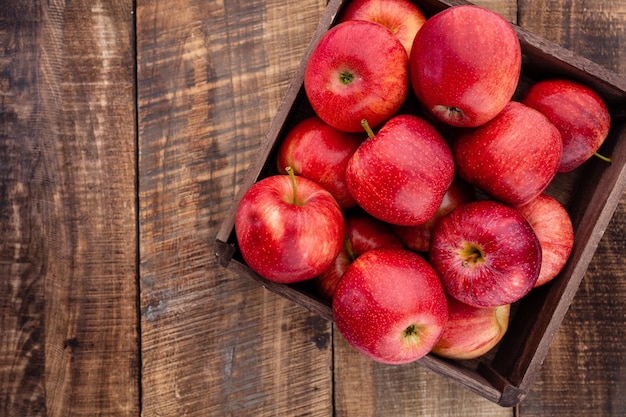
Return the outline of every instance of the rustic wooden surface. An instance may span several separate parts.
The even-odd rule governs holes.
[[[369,362],[350,349],[330,324],[303,309],[218,267],[212,254],[214,233],[226,214],[325,7],[324,0],[240,0],[213,2],[194,0],[35,1],[5,0],[0,5],[0,318],[0,416],[298,416],[547,416],[578,415],[621,416],[626,414],[626,301],[626,196],[622,200],[528,398],[515,410],[495,405],[418,366],[388,367]],[[626,0],[476,1],[537,34],[584,55],[622,75],[626,74]]]

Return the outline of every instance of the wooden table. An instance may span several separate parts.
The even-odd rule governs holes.
[[[325,7],[324,0],[232,0],[220,2],[189,0],[104,0],[49,1],[3,0],[0,7],[0,413],[4,416],[439,416],[622,416],[626,414],[626,267],[626,196],[622,199],[531,392],[517,410],[501,408],[416,365],[393,367],[374,364],[350,349],[329,323],[249,281],[218,268],[212,251],[216,228],[224,217]],[[476,1],[503,14],[507,19],[622,74],[626,74],[626,0],[492,1]]]

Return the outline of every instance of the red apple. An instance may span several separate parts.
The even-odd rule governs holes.
[[[408,0],[351,0],[344,9],[340,17],[339,22],[351,20],[365,20],[380,24],[388,28],[400,41],[404,47],[409,57],[415,36],[426,20],[425,16],[419,8],[412,2]]]
[[[565,208],[554,198],[546,194],[542,194],[518,209],[530,224],[538,237],[542,250],[542,260],[540,274],[535,287],[545,284],[555,278],[565,265],[572,251],[574,242],[574,232],[572,223],[569,215]]]
[[[485,354],[498,344],[508,329],[510,313],[510,304],[494,307],[476,307],[465,304],[448,295],[447,297],[449,314],[447,323],[441,337],[433,348],[432,353],[449,359],[462,360],[473,359]]]
[[[563,172],[572,171],[596,153],[608,135],[610,129],[611,121],[609,112],[601,97],[593,90],[587,86],[577,82],[561,79],[550,79],[535,83],[526,91],[523,103],[543,113],[557,128],[561,134],[563,143],[563,152],[558,171]]]
[[[543,192],[556,175],[562,152],[561,136],[556,127],[542,114],[536,110],[517,102],[510,102],[501,113],[485,125],[462,134],[455,140],[452,147],[458,175],[465,180],[475,185],[494,198],[514,206],[523,205]]]
[[[370,137],[355,152],[348,163],[346,171],[346,183],[351,194],[362,208],[373,216],[387,223],[403,225],[413,225],[427,222],[433,215],[441,203],[444,195],[454,177],[454,163],[451,152],[446,142],[436,129],[419,117],[411,115],[398,115],[389,120],[375,136],[370,130]]]
[[[458,205],[472,201],[476,199],[474,187],[461,180],[455,179],[447,190],[439,207],[435,213],[426,223],[413,226],[405,226],[393,225],[392,228],[407,248],[419,252],[428,252],[432,230],[438,221],[452,210]]]
[[[511,24],[495,12],[474,5],[461,5],[451,7],[429,18],[416,35],[410,58],[410,77],[413,90],[426,109],[440,120],[453,126],[464,127],[477,127],[487,122],[497,115],[511,99],[517,87],[521,70],[521,49],[519,41]]]
[[[237,207],[235,222],[235,230],[239,249],[248,266],[266,279],[281,283],[291,283],[311,279],[325,271],[334,260],[342,247],[344,236],[344,219],[342,211],[333,196],[318,184],[302,177],[291,175],[276,175],[264,178],[254,184],[246,191]]]
[[[378,248],[368,251],[356,259],[348,268],[338,285],[332,304],[335,323],[340,333],[350,345],[363,354],[376,361],[389,364],[401,364],[415,361],[428,353],[438,340],[444,328],[448,314],[445,294],[438,278],[431,266],[417,254],[403,249]]]
[[[356,203],[350,194],[345,183],[345,170],[349,159],[367,135],[340,131],[327,124],[317,117],[312,116],[296,124],[287,134],[279,149],[277,160],[278,169],[280,173],[286,173],[285,167],[291,167],[295,174],[312,180],[321,185],[331,193],[343,209],[353,207]]]
[[[402,249],[403,245],[398,236],[392,231],[388,225],[364,213],[351,211],[345,215],[345,231],[346,237],[342,249],[332,265],[327,270],[314,280],[315,286],[321,296],[328,300],[332,300],[337,284],[343,275],[348,267],[356,258],[369,250],[382,247]]]
[[[338,24],[325,33],[312,52],[307,62],[304,77],[304,86],[307,97],[313,109],[320,118],[337,129],[350,132],[362,132],[361,121],[366,118],[371,126],[375,127],[385,122],[401,107],[409,91],[408,72],[408,57],[400,41],[384,26],[368,21],[353,20]]]
[[[493,307],[512,303],[522,298],[533,288],[538,278],[541,264],[541,245],[531,226],[517,210],[501,203],[489,200],[481,200],[460,205],[438,222],[433,232],[429,253],[430,263],[438,274],[447,293],[463,303],[478,307]]]

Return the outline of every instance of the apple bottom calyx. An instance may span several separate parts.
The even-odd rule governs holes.
[[[463,122],[467,118],[464,112],[460,108],[452,106],[439,105],[435,105],[432,109],[432,113],[437,116],[440,120],[444,121],[453,125],[458,125],[456,124]]]
[[[402,336],[404,340],[405,344],[415,346],[419,345],[421,339],[420,334],[420,327],[416,324],[411,324],[403,331]]]
[[[347,269],[337,286],[332,302],[334,321],[340,333],[349,344],[358,351],[376,361],[387,364],[402,364],[415,361],[427,354],[441,336],[448,317],[448,309],[445,293],[437,275],[430,265],[420,256],[405,249],[377,248],[362,253]]]

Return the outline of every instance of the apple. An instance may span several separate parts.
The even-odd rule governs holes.
[[[337,24],[325,33],[313,50],[307,62],[304,77],[304,86],[307,98],[316,114],[328,124],[340,130],[351,132],[362,132],[361,121],[367,119],[371,127],[379,126],[391,117],[402,105],[409,91],[408,70],[408,57],[404,48],[398,39],[384,26],[369,21],[353,20]]]
[[[273,175],[262,179],[251,186],[243,195],[235,213],[235,231],[239,248],[244,259],[250,268],[266,279],[280,283],[291,283],[311,279],[325,271],[335,259],[343,244],[345,223],[342,210],[332,195],[320,185],[308,179],[296,176],[288,169],[289,175]]]
[[[460,134],[454,142],[452,148],[459,177],[476,186],[492,197],[513,206],[523,205],[543,192],[555,176],[561,159],[562,151],[561,135],[556,127],[540,112],[518,102],[510,102],[495,118],[484,125]]]
[[[321,185],[334,196],[342,209],[353,207],[356,203],[350,194],[345,183],[345,170],[349,159],[365,138],[365,134],[349,133],[337,130],[324,122],[317,116],[311,116],[301,121],[289,130],[280,146],[277,157],[278,172],[285,174],[285,167],[292,167],[294,174],[310,179]]]
[[[540,243],[531,226],[518,210],[493,200],[480,200],[460,205],[438,222],[433,232],[429,252],[429,261],[438,274],[447,293],[463,303],[478,307],[493,307],[512,303],[522,298],[534,287],[540,271],[542,254]]]
[[[558,171],[562,173],[572,171],[596,153],[608,135],[611,123],[611,118],[607,107],[600,96],[588,86],[574,81],[562,79],[548,79],[534,84],[527,90],[522,102],[544,114],[557,128],[561,134],[563,143],[563,152]]]
[[[440,281],[432,267],[419,255],[404,249],[379,248],[368,251],[360,256],[349,266],[337,287],[332,303],[334,321],[340,333],[353,348],[375,361],[388,364],[402,364],[415,361],[427,354],[432,348],[440,337],[448,317],[446,298]]]
[[[360,206],[371,215],[385,222],[400,225],[414,225],[427,222],[435,213],[454,177],[454,161],[449,147],[438,131],[424,120],[416,116],[403,114],[392,117],[375,135],[370,129],[368,133],[370,138],[365,140],[349,160],[346,170],[346,182],[349,191]]]
[[[351,0],[344,9],[339,19],[339,23],[350,20],[365,20],[380,24],[388,28],[401,42],[409,57],[415,36],[426,20],[426,18],[422,12],[415,4],[408,0]]]
[[[541,194],[530,202],[517,208],[530,224],[538,237],[542,250],[542,260],[540,272],[535,287],[543,285],[555,278],[565,265],[572,251],[574,242],[574,231],[570,216],[561,203],[547,194]]]
[[[332,300],[337,284],[350,264],[359,256],[369,250],[382,247],[402,249],[403,245],[399,238],[391,229],[387,224],[376,219],[363,212],[354,210],[345,214],[345,239],[344,244],[339,254],[332,265],[318,277],[314,279],[315,288],[322,297],[328,300]]]
[[[492,11],[474,5],[460,5],[450,7],[428,19],[417,33],[412,48],[409,65],[411,85],[417,97],[427,110],[442,122],[459,127],[476,127],[484,124],[496,116],[512,98],[517,88],[521,71],[521,46],[512,25],[501,16]]]
[[[393,229],[405,246],[407,248],[419,252],[428,252],[432,230],[439,220],[459,205],[476,199],[476,195],[474,187],[465,182],[455,178],[447,190],[439,207],[431,218],[425,223],[413,226],[406,226],[392,225]]]
[[[476,307],[465,304],[448,295],[447,297],[449,316],[442,335],[431,351],[433,354],[450,359],[461,360],[473,359],[485,354],[497,345],[503,337],[508,328],[511,308],[510,304],[493,307]]]

